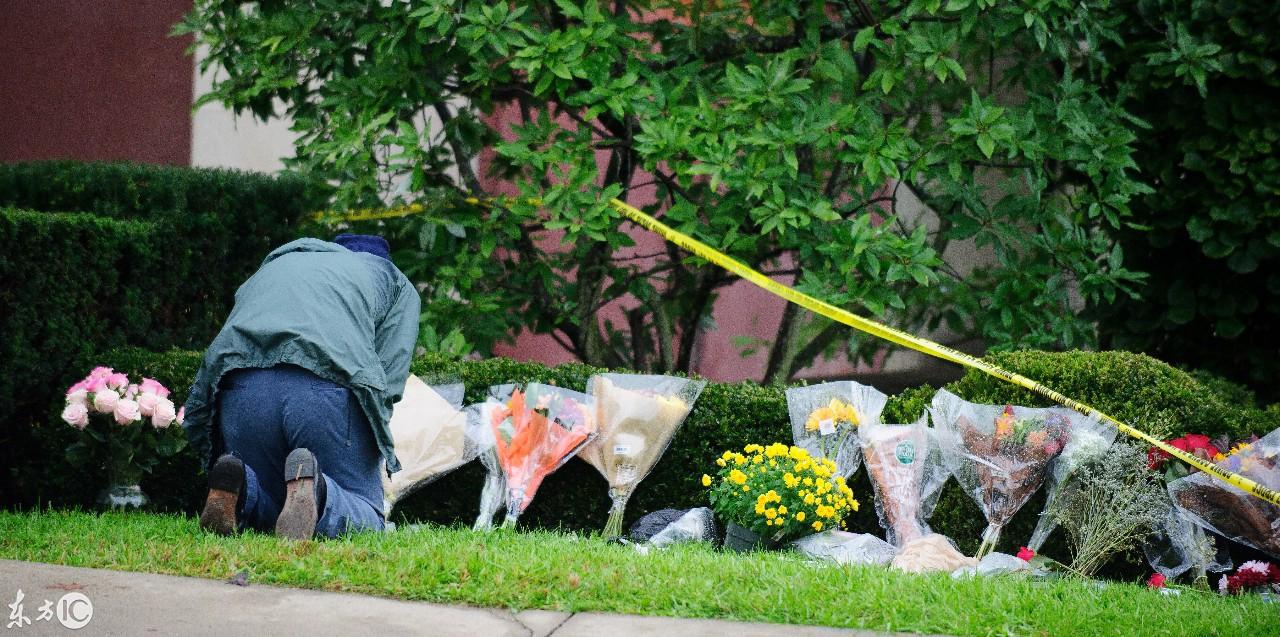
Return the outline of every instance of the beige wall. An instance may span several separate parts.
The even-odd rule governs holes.
[[[273,173],[284,167],[283,158],[294,156],[293,145],[296,135],[290,130],[291,120],[279,117],[262,122],[247,112],[237,115],[222,104],[210,102],[202,106],[192,115],[191,165],[201,167],[220,167]],[[196,62],[193,99],[211,91],[215,68],[203,73],[198,68],[207,55],[203,47],[196,54]]]

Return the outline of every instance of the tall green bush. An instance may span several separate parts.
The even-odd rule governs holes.
[[[1190,404],[1211,405],[1231,416],[1232,431],[1251,430],[1261,434],[1280,425],[1280,410],[1262,410],[1238,403],[1240,389],[1225,385],[1203,385],[1192,376],[1146,356],[1117,352],[1085,353],[1023,351],[994,355],[993,360],[1041,380],[1159,435],[1172,436],[1193,431],[1213,434],[1227,431],[1211,413],[1190,414]],[[661,508],[705,505],[707,495],[698,480],[723,450],[755,442],[787,441],[791,437],[783,386],[709,383],[655,470],[640,484],[629,508],[628,524],[643,513]],[[606,483],[589,464],[574,460],[549,476],[522,519],[522,524],[540,527],[598,530],[604,526],[609,505]],[[598,368],[575,363],[551,367],[502,359],[457,362],[436,355],[415,360],[412,370],[429,382],[464,381],[467,402],[482,401],[489,385],[538,381],[581,390]],[[476,515],[484,469],[473,462],[399,503],[394,519],[399,522],[470,523]],[[136,349],[116,350],[95,360],[128,372],[151,376],[176,389],[176,398],[182,401],[198,367],[200,355],[190,351],[154,353]],[[142,485],[163,508],[196,511],[204,492],[195,461],[188,451],[148,478]],[[944,490],[932,522],[933,528],[954,538],[965,551],[973,552],[984,524],[978,507],[951,481]],[[60,504],[88,502],[93,490],[83,486],[102,483],[101,469],[75,466],[70,473],[46,472],[44,497]],[[947,388],[975,401],[1043,404],[1037,397],[1006,390],[998,379],[970,374]],[[902,422],[918,419],[934,390],[920,387],[891,398],[885,418]],[[1044,500],[1040,494],[1008,525],[1000,550],[1013,551],[1029,537]],[[851,528],[879,533],[867,472],[861,470],[851,484],[863,507],[849,521]],[[75,434],[59,422],[41,427],[47,453],[54,453]],[[1045,548],[1049,554],[1067,558],[1058,535]],[[1150,385],[1149,391],[1134,391],[1139,385]]]
[[[1115,26],[1122,42],[1103,42],[1103,53],[1117,65],[1109,86],[1149,128],[1135,140],[1135,162],[1154,189],[1129,203],[1136,227],[1118,230],[1126,265],[1152,274],[1137,298],[1122,297],[1097,306],[1101,329],[1112,347],[1145,351],[1170,362],[1208,369],[1249,384],[1272,399],[1280,398],[1280,252],[1280,38],[1280,5],[1272,0],[1143,0],[1113,4],[1124,16]]]
[[[32,452],[31,423],[42,421],[67,384],[87,371],[76,366],[85,355],[128,344],[160,349],[171,347],[203,347],[216,333],[230,309],[236,287],[255,270],[270,249],[295,237],[298,220],[319,206],[318,192],[297,176],[272,177],[232,171],[117,164],[87,164],[71,162],[0,164],[0,287],[0,468],[0,504],[30,503],[38,490],[23,480],[23,466],[44,460]]]

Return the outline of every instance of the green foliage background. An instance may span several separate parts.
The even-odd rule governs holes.
[[[943,325],[996,347],[1070,348],[1095,344],[1096,327],[1077,313],[1079,302],[1108,303],[1132,293],[1143,275],[1127,266],[1111,232],[1130,224],[1130,201],[1150,189],[1138,179],[1132,155],[1138,125],[1104,83],[1112,65],[1102,53],[1103,42],[1117,41],[1120,12],[1108,1],[899,0],[885,3],[538,0],[513,4],[466,0],[260,2],[245,12],[238,3],[200,0],[178,29],[209,49],[205,64],[225,67],[206,99],[269,118],[280,103],[301,132],[294,167],[335,183],[338,209],[418,203],[429,213],[379,226],[395,237],[410,276],[426,284],[424,306],[434,330],[463,337],[481,352],[520,329],[551,335],[586,363],[644,370],[691,370],[698,337],[713,326],[710,308],[733,278],[666,247],[640,250],[603,203],[612,196],[628,200],[758,269],[793,278],[799,288],[840,306],[913,330]],[[748,346],[768,350],[766,381],[788,380],[820,355],[870,357],[884,345],[788,306],[777,336]],[[969,240],[992,257],[988,265],[966,273],[941,259],[949,244]],[[521,196],[518,201],[487,207],[459,205],[461,194]],[[474,173],[472,161],[486,146],[493,149],[491,182]],[[623,298],[625,320],[604,322],[598,309]],[[915,214],[917,199],[935,213]]]
[[[152,348],[206,346],[230,310],[234,292],[271,249],[295,237],[297,222],[323,200],[304,178],[287,175],[275,177],[222,170],[200,170],[121,164],[86,164],[70,162],[41,162],[0,166],[0,309],[0,503],[31,503],[41,490],[28,481],[40,477],[27,469],[49,463],[50,457],[31,454],[31,424],[46,421],[55,397],[90,370],[92,353],[129,344]]]
[[[1280,398],[1280,255],[1280,41],[1280,5],[1266,0],[1194,1],[1145,0],[1119,4],[1127,17],[1117,28],[1126,44],[1108,43],[1105,54],[1117,64],[1112,81],[1130,110],[1149,125],[1135,143],[1135,159],[1153,190],[1131,204],[1134,220],[1144,227],[1119,230],[1126,265],[1152,274],[1137,299],[1121,297],[1097,308],[1100,326],[1112,347],[1145,351],[1166,361],[1210,370],[1251,385],[1270,399]]]

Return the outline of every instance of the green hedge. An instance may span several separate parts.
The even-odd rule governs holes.
[[[33,210],[85,212],[112,219],[155,222],[154,256],[163,262],[163,268],[152,272],[146,281],[139,281],[159,303],[151,325],[155,335],[144,344],[155,348],[204,346],[226,317],[234,291],[257,267],[270,250],[296,237],[299,221],[322,205],[321,193],[303,178],[291,175],[275,176],[222,169],[195,169],[122,163],[83,163],[62,161],[0,164],[0,206]]]
[[[28,481],[40,466],[29,432],[32,423],[42,421],[65,387],[88,371],[77,366],[85,355],[124,345],[195,348],[205,346],[217,332],[230,309],[235,289],[256,269],[269,250],[295,237],[297,221],[320,204],[315,191],[298,177],[274,177],[223,170],[202,170],[122,164],[87,164],[68,162],[0,164],[0,314],[0,476],[0,505],[30,504],[36,489]]]
[[[1192,403],[1217,406],[1237,426],[1263,433],[1280,425],[1280,410],[1226,404],[1223,393],[1252,401],[1251,396],[1230,385],[1201,384],[1196,378],[1148,357],[1120,352],[1086,353],[1017,352],[992,355],[991,360],[1041,380],[1160,435],[1177,435],[1187,431],[1221,432],[1212,414],[1193,415],[1183,410]],[[649,510],[705,504],[704,490],[697,481],[721,451],[753,442],[787,441],[790,435],[783,388],[744,383],[732,384],[708,383],[689,418],[653,473],[640,485],[629,507],[628,523]],[[605,521],[608,505],[605,482],[587,464],[574,460],[548,478],[522,520],[522,524],[549,528],[600,529]],[[598,369],[576,363],[552,367],[503,359],[457,362],[432,356],[416,360],[412,370],[429,382],[463,381],[466,385],[468,403],[482,400],[489,385],[511,382],[541,381],[580,390]],[[394,515],[397,521],[470,522],[476,514],[484,468],[474,462],[403,501]],[[181,351],[159,354],[134,349],[115,351],[96,361],[129,372],[153,376],[173,388],[181,401],[199,365],[199,354]],[[148,478],[142,485],[162,509],[195,511],[204,493],[195,462],[188,453]],[[944,492],[932,521],[934,528],[956,539],[963,550],[973,552],[984,524],[977,506],[951,480]],[[92,486],[102,483],[101,469],[74,466],[71,474],[53,471],[43,496],[60,504],[84,504],[92,499]],[[947,388],[973,400],[1044,404],[1034,397],[1006,390],[998,380],[971,373]],[[1043,502],[1042,494],[1033,499],[1006,529],[1002,550],[1014,552],[1029,536]],[[934,391],[919,387],[892,398],[885,417],[900,421],[916,419]],[[871,490],[865,471],[860,471],[851,485],[864,507],[848,521],[853,528],[878,532]],[[55,422],[42,430],[50,454],[71,440],[75,432]],[[1133,553],[1113,564],[1110,572],[1136,575],[1145,568]],[[1065,557],[1059,533],[1047,544],[1045,553]],[[55,484],[73,474],[73,490]]]

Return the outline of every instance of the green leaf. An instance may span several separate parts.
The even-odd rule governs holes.
[[[979,148],[988,159],[992,157],[995,147],[995,141],[990,134],[985,133],[981,133],[977,136],[976,143]]]
[[[861,29],[857,32],[852,45],[854,51],[860,53],[864,51],[867,47],[875,38],[876,31],[875,27],[869,26]]]

